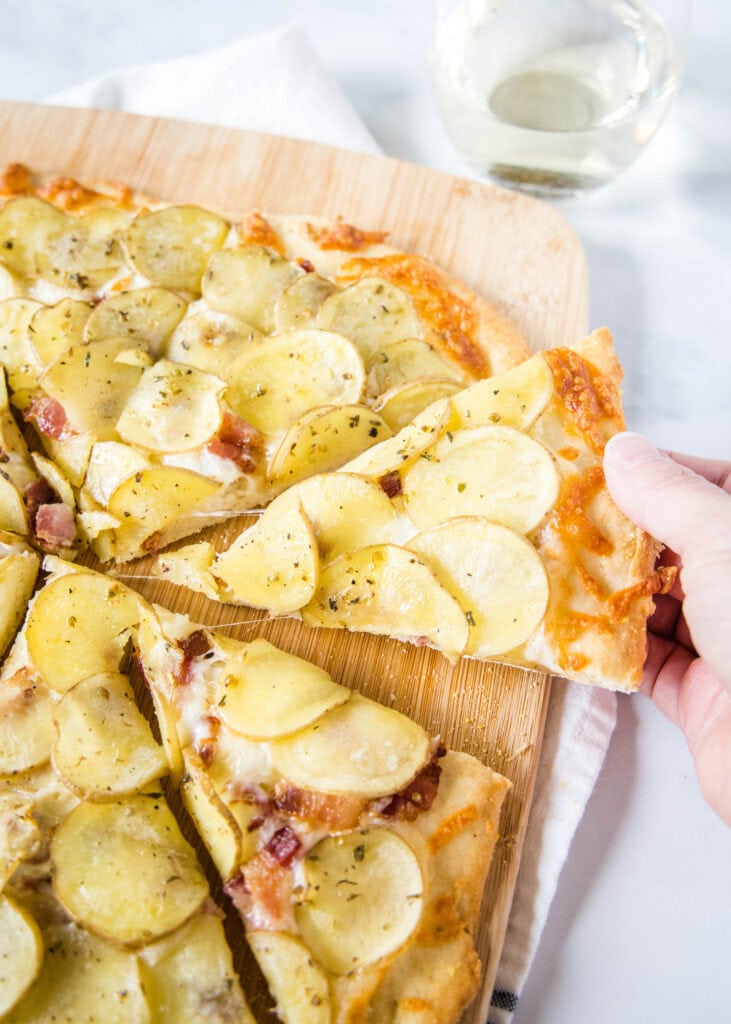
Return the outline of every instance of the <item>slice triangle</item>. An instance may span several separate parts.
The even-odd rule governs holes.
[[[85,1024],[100,1020],[113,1024],[253,1024],[226,944],[221,919],[196,853],[183,836],[161,790],[169,770],[167,759],[134,702],[129,678],[118,671],[126,643],[140,616],[141,599],[112,581],[56,560],[56,571],[30,603],[27,618],[0,672],[0,944],[3,966],[0,976],[0,1019],[5,1024],[44,1024],[63,1019]],[[16,573],[24,550],[4,555]],[[14,610],[21,618],[27,595],[18,593]],[[4,600],[13,599],[4,576],[0,576]]]
[[[251,605],[276,614],[297,614],[309,625],[361,630],[433,645],[453,660],[463,655],[547,670],[576,680],[627,691],[638,688],[645,651],[646,620],[652,609],[652,595],[670,584],[668,570],[653,571],[659,545],[625,518],[612,502],[603,479],[602,456],[606,440],[623,426],[619,386],[622,374],[608,330],[601,330],[575,345],[539,353],[518,366],[434,403],[398,434],[367,451],[338,471],[299,482],[273,501],[259,519],[226,550],[216,553],[210,544],[191,545],[159,557],[154,572],[169,581],[192,586],[221,601]]]

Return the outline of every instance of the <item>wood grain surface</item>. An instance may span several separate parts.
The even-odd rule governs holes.
[[[0,161],[22,161],[38,171],[117,180],[167,200],[203,203],[236,218],[252,206],[269,212],[338,216],[367,229],[389,229],[391,244],[428,255],[511,316],[535,350],[575,340],[586,330],[588,291],[585,257],[576,237],[561,214],[534,199],[390,159],[261,134],[111,112],[66,109],[0,102]],[[488,881],[477,943],[485,966],[482,992],[464,1018],[464,1024],[484,1024],[506,927],[533,790],[548,699],[549,679],[539,673],[467,660],[452,668],[437,652],[371,636],[308,628],[290,619],[263,621],[260,613],[218,606],[201,597],[149,578],[149,566],[142,561],[124,570],[127,581],[151,599],[245,640],[263,634],[275,644],[324,666],[335,679],[409,715],[452,747],[476,755],[512,780],[513,786],[504,806],[500,839]],[[241,527],[236,521],[216,528],[211,535],[218,547],[229,542]],[[266,1001],[259,995],[252,1000],[258,1017],[266,1020]]]

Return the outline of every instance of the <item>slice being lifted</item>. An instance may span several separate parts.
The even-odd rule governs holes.
[[[250,214],[236,224],[196,205],[170,206],[121,188],[57,179],[36,187],[28,170],[17,166],[0,178],[0,362],[7,372],[12,403],[35,428],[53,465],[54,477],[39,469],[55,497],[43,496],[40,529],[25,493],[39,473],[23,473],[19,461],[0,477],[0,527],[35,537],[45,551],[59,553],[87,543],[101,560],[126,561],[159,548],[231,513],[262,505],[294,481],[336,468],[386,438],[434,399],[519,362],[529,353],[517,330],[492,307],[427,260],[385,245],[386,234],[303,217]],[[0,435],[14,429],[11,413],[0,410]]]
[[[369,1021],[402,1020],[417,1005],[424,1020],[455,1023],[478,989],[479,967],[473,936],[507,780],[466,754],[448,752],[411,720],[336,684],[321,668],[283,652],[261,639],[244,644],[193,625],[186,617],[158,609],[144,613],[137,635],[138,658],[162,721],[170,763],[178,768],[183,798],[244,921],[249,942],[268,983],[283,1024],[328,1024],[353,1019],[366,1007]]]
[[[539,668],[614,689],[631,690],[639,686],[653,593],[668,587],[674,570],[652,571],[659,546],[618,512],[604,484],[601,461],[605,441],[623,425],[619,391],[621,373],[608,331],[599,331],[576,345],[537,354],[521,365],[434,403],[396,436],[359,455],[340,471],[302,481],[274,500],[258,520],[223,553],[198,544],[160,557],[155,572],[169,580],[192,586],[221,600],[267,608],[274,614],[297,610],[307,624],[360,630],[433,644],[453,660],[462,654]],[[309,531],[316,544],[303,575],[302,545],[286,547],[287,523],[295,515],[303,537]]]

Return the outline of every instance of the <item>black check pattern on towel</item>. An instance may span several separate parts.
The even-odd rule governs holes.
[[[491,998],[491,1006],[497,1009],[506,1011],[509,1013],[513,1013],[517,1007],[518,1003],[518,998],[514,993],[504,990],[495,989]],[[489,1019],[487,1024],[490,1024]]]

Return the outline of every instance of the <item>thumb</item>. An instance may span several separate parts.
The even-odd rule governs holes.
[[[728,610],[731,605],[731,496],[658,450],[645,438],[633,433],[621,433],[612,438],[605,448],[604,467],[607,484],[614,502],[634,522],[675,551],[681,558],[681,580],[685,596],[683,610],[695,648],[711,666],[716,676],[731,691],[731,675],[728,630]]]
[[[731,497],[696,473],[674,461],[641,435],[625,431],[612,437],[605,448],[604,467],[607,484],[614,501],[631,520],[676,552],[685,564],[708,546],[731,546]]]

